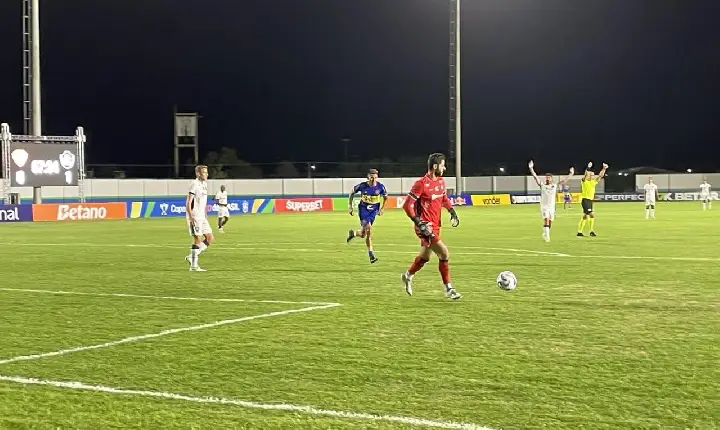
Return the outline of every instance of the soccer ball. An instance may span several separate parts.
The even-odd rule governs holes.
[[[506,291],[510,291],[515,289],[517,285],[517,279],[514,273],[510,271],[503,271],[498,275],[497,280],[497,284],[499,288]]]

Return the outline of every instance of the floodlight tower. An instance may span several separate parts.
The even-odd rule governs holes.
[[[24,135],[42,136],[41,113],[40,47],[39,0],[22,0],[23,22],[23,107]],[[40,187],[33,187],[33,203],[41,203],[42,197]]]
[[[449,0],[450,17],[449,22],[449,33],[450,37],[449,45],[450,49],[449,56],[449,156],[455,160],[455,175],[456,179],[455,194],[457,195],[463,193],[462,168],[462,138],[461,115],[461,74],[460,63],[461,57],[460,52],[460,7],[461,0]]]

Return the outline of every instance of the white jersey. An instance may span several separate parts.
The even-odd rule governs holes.
[[[711,185],[708,183],[704,183],[700,185],[701,195],[705,196],[709,196],[710,194],[711,189]]]
[[[540,203],[542,208],[554,208],[556,204],[557,198],[557,184],[553,183],[547,184],[543,183],[540,185],[541,193],[541,198]]]
[[[653,202],[653,204],[656,200],[657,193],[658,189],[657,185],[653,183],[649,183],[644,185],[645,197],[645,201],[648,202]]]
[[[219,191],[215,196],[214,200],[220,205],[227,205],[228,203],[228,197],[227,192],[221,191]]]
[[[557,184],[553,183],[547,184],[543,183],[540,185],[541,193],[540,205],[541,213],[541,217],[544,219],[548,219],[554,222],[555,215],[555,211],[557,195]]]
[[[204,219],[206,216],[207,201],[208,199],[207,182],[196,179],[191,182],[189,189],[189,194],[191,194],[191,207],[190,209],[192,214],[195,219]]]

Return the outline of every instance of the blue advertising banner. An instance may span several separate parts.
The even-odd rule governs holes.
[[[595,195],[595,200],[598,201],[619,202],[624,201],[624,202],[631,201],[644,201],[645,197],[644,193],[620,193],[616,194],[606,193],[600,193]]]
[[[158,200],[154,201],[131,202],[128,206],[128,218],[134,218],[167,217],[178,217],[186,215],[185,200]],[[274,212],[274,199],[251,199],[230,199],[227,206],[231,215],[236,215],[256,213],[270,213]],[[216,216],[219,208],[218,204],[209,204],[207,214]]]
[[[32,205],[0,205],[0,223],[15,222],[26,222],[33,221],[33,216]]]
[[[451,201],[452,206],[472,206],[472,200],[470,195],[468,194],[463,194],[459,195],[453,195],[449,196],[449,200]]]
[[[645,201],[645,196],[643,192],[638,192],[636,193],[626,193],[616,194],[602,193],[596,195],[596,200],[601,201],[615,202],[630,201]],[[676,192],[665,193],[661,192],[659,195],[659,200],[666,201],[698,201],[703,200],[704,197],[698,192],[690,192],[686,193]],[[710,200],[718,200],[720,197],[717,192],[711,192],[709,196]]]

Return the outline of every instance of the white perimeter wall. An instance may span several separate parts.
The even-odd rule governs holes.
[[[689,174],[671,174],[649,175],[636,175],[636,188],[639,190],[643,188],[646,183],[648,183],[648,178],[652,177],[654,182],[661,191],[690,191],[692,190],[699,191],[700,185],[705,177],[715,190],[720,190],[720,173],[712,173],[708,174],[700,173],[691,173]]]
[[[362,182],[364,178],[318,178],[314,179],[264,179],[242,180],[210,180],[210,190],[215,192],[224,184],[232,196],[328,196],[348,194],[356,183]],[[85,181],[86,197],[107,197],[111,198],[157,196],[185,196],[190,180],[120,179],[91,179]],[[538,190],[533,178],[529,176],[500,176],[496,177],[463,177],[464,189],[468,194],[493,194],[520,193],[537,194]],[[720,173],[705,174],[701,173],[682,174],[636,175],[636,188],[641,190],[650,175],[661,191],[682,191],[697,190],[704,177],[719,190],[720,188]],[[404,194],[408,192],[416,178],[380,178],[391,194]],[[77,187],[43,187],[43,197],[72,199],[78,196]],[[18,192],[23,199],[32,198],[32,187],[13,188],[11,192]],[[569,183],[572,191],[580,191],[580,176],[575,176]],[[455,189],[455,177],[446,177],[448,189]],[[604,192],[604,184],[602,181],[597,188],[598,193]],[[0,189],[4,180],[0,179]]]

